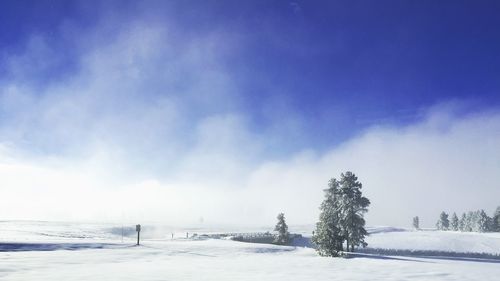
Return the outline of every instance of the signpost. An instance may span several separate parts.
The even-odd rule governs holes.
[[[140,236],[141,226],[142,225],[138,224],[136,225],[137,237],[137,245],[139,245]]]

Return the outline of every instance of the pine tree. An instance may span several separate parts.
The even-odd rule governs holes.
[[[333,177],[328,184],[329,188],[324,190],[325,194],[325,198],[320,207],[320,216],[319,221],[316,225],[316,229],[312,238],[312,242],[316,244],[318,253],[323,256],[339,256],[340,252],[343,251],[343,238],[341,234],[341,225],[339,207],[340,196],[339,193],[339,182]]]
[[[459,230],[463,232],[466,231],[466,215],[467,214],[463,213],[459,221]]]
[[[276,225],[274,230],[278,232],[278,234],[273,242],[280,245],[286,245],[289,241],[289,236],[288,227],[285,221],[284,213],[279,213],[277,217],[278,221]]]
[[[343,249],[343,244],[346,240],[346,250],[354,251],[354,247],[361,246],[365,247],[367,244],[364,240],[366,235],[364,215],[367,211],[370,202],[367,198],[363,196],[361,191],[362,185],[357,178],[352,172],[341,173],[341,181],[333,178],[329,181],[329,188],[325,190],[325,198],[321,205],[320,221],[317,223],[315,233],[312,239],[317,246],[317,250],[320,255],[329,256],[338,256]]]
[[[460,230],[459,229],[459,220],[455,212],[454,212],[451,218],[451,224],[450,222],[451,230],[456,231]]]
[[[480,232],[480,221],[479,223],[480,217],[480,211],[474,211],[469,213],[471,213],[470,219],[471,223],[471,231],[476,232]]]
[[[484,210],[479,210],[478,213],[477,218],[478,216],[477,222],[478,226],[477,228],[479,232],[485,232],[489,231],[490,219]]]
[[[417,231],[419,228],[419,217],[417,216],[416,215],[413,219],[413,226]]]
[[[473,224],[474,224],[473,220],[474,215],[472,211],[468,211],[466,215],[465,226],[465,230],[466,232],[470,232],[473,231]]]
[[[492,221],[492,227],[491,231],[500,232],[500,205],[496,210],[493,216]]]
[[[359,246],[366,247],[367,244],[364,239],[367,233],[364,227],[365,225],[364,215],[367,211],[367,207],[370,205],[370,201],[366,197],[362,196],[361,190],[362,186],[355,174],[351,172],[341,173],[340,187],[339,190],[340,198],[340,202],[339,206],[341,218],[341,226],[342,234],[346,241],[346,249],[354,252],[354,248]]]
[[[440,215],[440,218],[436,224],[437,229],[440,230],[447,230],[449,229],[449,225],[448,214],[443,211]]]
[[[465,229],[467,217],[464,212],[463,214],[462,212],[462,216],[461,216],[459,221],[458,222],[458,229],[463,232],[464,230],[465,232]]]

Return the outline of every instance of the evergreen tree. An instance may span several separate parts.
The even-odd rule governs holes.
[[[455,212],[454,212],[451,218],[451,222],[450,225],[452,230],[454,231],[458,231],[459,229],[459,220]]]
[[[359,246],[366,247],[367,244],[364,239],[367,233],[364,227],[365,225],[364,215],[367,211],[367,207],[370,205],[370,201],[365,197],[363,196],[361,191],[362,185],[354,173],[348,171],[348,172],[341,174],[339,193],[340,195],[340,201],[339,208],[340,212],[341,228],[342,234],[346,241],[346,249],[354,252],[354,248]]]
[[[471,225],[471,231],[476,232],[480,232],[480,221],[479,223],[480,217],[480,210],[471,212],[471,219],[470,217]]]
[[[413,226],[417,231],[419,228],[419,217],[417,216],[416,215],[413,219]]]
[[[366,235],[364,215],[367,211],[370,202],[367,198],[362,196],[361,190],[362,186],[355,175],[351,172],[346,172],[344,175],[342,172],[340,181],[334,178],[329,181],[329,188],[325,190],[325,198],[321,205],[320,219],[316,226],[312,240],[317,246],[317,250],[320,255],[329,256],[338,256],[343,249],[344,240],[346,243],[346,250],[353,251],[355,247],[360,246],[366,247],[367,243],[363,240]]]
[[[317,245],[317,250],[320,255],[325,256],[338,256],[343,249],[343,239],[340,226],[341,225],[339,209],[339,203],[340,199],[339,190],[340,183],[333,177],[328,184],[329,188],[324,190],[325,194],[325,198],[320,207],[320,216],[319,221],[316,225],[316,229],[312,238],[313,243]]]
[[[467,214],[463,213],[459,221],[459,230],[463,232],[466,231],[466,215]]]
[[[494,223],[493,218],[487,215],[486,214],[487,220],[487,224],[486,229],[488,230],[485,230],[489,232],[493,232],[495,231],[495,227]]]
[[[488,216],[484,210],[479,210],[477,214],[477,228],[479,232],[485,232],[489,231],[490,221],[491,220]]]
[[[500,232],[500,205],[496,210],[493,216],[492,220],[492,224],[491,231]]]
[[[449,223],[448,214],[443,211],[440,215],[440,217],[437,223],[436,224],[437,229],[440,230],[448,230],[449,228]]]
[[[285,221],[284,213],[279,213],[277,217],[278,221],[276,225],[274,230],[278,232],[278,234],[273,242],[280,245],[286,245],[289,241],[289,236],[288,227]]]
[[[470,232],[473,231],[473,223],[474,225],[473,219],[474,215],[472,211],[468,211],[466,215],[465,226],[465,230],[466,232]]]

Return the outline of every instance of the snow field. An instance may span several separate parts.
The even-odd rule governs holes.
[[[0,279],[9,281],[30,280],[50,281],[57,280],[118,280],[122,281],[133,280],[256,280],[260,281],[273,280],[452,280],[497,280],[500,275],[500,260],[467,261],[454,259],[405,257],[370,255],[360,255],[354,258],[330,258],[318,256],[313,248],[244,243],[229,240],[215,239],[200,240],[184,239],[145,239],[140,246],[134,246],[134,239],[125,237],[124,243],[120,243],[121,237],[109,233],[109,226],[99,225],[80,225],[49,223],[38,223],[0,222]],[[371,247],[408,249],[407,248],[451,250],[468,252],[475,251],[498,253],[500,249],[498,242],[499,234],[454,233],[431,231],[416,232],[393,228],[375,228],[368,240]],[[76,246],[72,250],[50,249],[43,251],[38,250],[40,246],[61,245]],[[26,246],[23,251],[13,251],[6,249],[6,243]],[[85,244],[99,245],[102,249],[92,249],[77,246]],[[32,246],[28,243],[37,243],[37,247]]]
[[[391,231],[389,232],[381,232],[374,234],[368,236],[366,240],[371,248],[396,249],[403,249],[458,252],[465,253],[469,252],[478,253],[500,254],[500,233],[486,233],[464,232],[442,231]]]

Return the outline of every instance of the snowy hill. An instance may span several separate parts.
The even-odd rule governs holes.
[[[464,232],[442,231],[407,231],[399,229],[395,231],[382,231],[369,235],[367,239],[370,248],[395,249],[406,249],[424,251],[443,251],[468,253],[466,252],[500,254],[500,233],[484,233]]]

